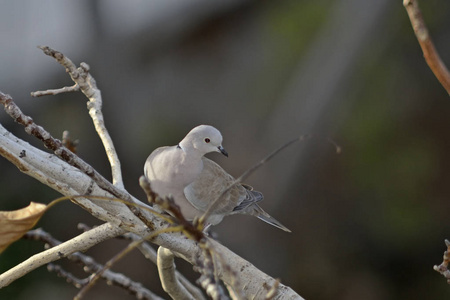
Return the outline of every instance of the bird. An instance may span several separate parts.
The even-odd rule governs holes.
[[[222,145],[223,138],[219,130],[209,125],[199,125],[191,130],[177,145],[160,147],[154,150],[148,157],[144,165],[144,174],[149,181],[152,189],[161,197],[171,196],[179,207],[185,219],[191,221],[202,216],[209,208],[211,202],[216,201],[205,221],[207,227],[220,223],[225,216],[236,214],[252,215],[267,223],[287,232],[292,232],[262,209],[258,204],[264,198],[262,192],[254,191],[251,186],[236,182],[234,177],[229,174],[218,164],[204,156],[206,153],[219,152],[228,158],[228,154]]]

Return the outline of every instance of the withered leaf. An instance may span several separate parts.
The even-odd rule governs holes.
[[[0,253],[4,251],[8,246],[14,242],[19,239],[27,232],[36,224],[47,209],[47,205],[35,202],[31,202],[29,206],[18,210],[12,211],[0,211]]]

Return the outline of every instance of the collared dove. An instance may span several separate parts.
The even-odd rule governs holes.
[[[230,188],[235,179],[216,163],[203,156],[211,152],[219,152],[228,157],[228,154],[222,146],[222,134],[215,128],[208,125],[200,125],[191,130],[177,146],[167,146],[158,148],[152,152],[145,162],[144,171],[145,175],[150,182],[153,190],[163,197],[171,195],[179,206],[184,217],[188,220],[192,220],[197,217],[201,217],[208,208],[211,202],[220,198],[206,221],[210,225],[217,225],[225,216],[240,213],[254,216],[268,223],[285,231],[291,231],[263,210],[257,203],[263,199],[262,193],[255,191],[249,186],[237,183]],[[230,189],[223,194],[228,187]]]

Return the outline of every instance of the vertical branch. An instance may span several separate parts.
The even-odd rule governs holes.
[[[106,128],[102,111],[102,99],[100,90],[97,87],[95,79],[89,73],[90,66],[85,63],[81,63],[78,69],[73,62],[63,54],[46,46],[39,46],[40,49],[47,55],[52,57],[65,68],[67,72],[75,83],[74,87],[67,87],[57,90],[50,90],[42,92],[35,92],[31,94],[32,96],[53,95],[63,92],[81,90],[89,100],[87,106],[95,128],[104,146],[112,171],[112,180],[114,185],[120,189],[124,189],[120,162],[112,140]]]
[[[446,90],[450,96],[450,74],[444,63],[442,61],[432,41],[425,23],[421,12],[417,0],[404,0],[403,4],[408,14],[413,28],[416,36],[421,47],[426,61],[428,65],[441,84]]]

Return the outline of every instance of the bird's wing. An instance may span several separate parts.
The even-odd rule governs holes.
[[[206,211],[210,203],[220,197],[221,197],[216,208],[213,213],[222,213],[226,214],[233,211],[234,207],[238,206],[246,196],[245,188],[238,184],[231,187],[222,197],[222,192],[234,183],[234,178],[224,170],[216,163],[206,158],[203,158],[203,170],[194,182],[187,186],[184,190],[185,195],[189,202],[198,209],[202,211]]]
[[[251,190],[250,186],[244,186],[239,183],[233,185],[235,179],[216,163],[206,158],[203,158],[203,170],[194,182],[187,186],[184,190],[185,195],[189,202],[201,211],[206,211],[211,202],[221,197],[212,213],[213,214],[226,214],[236,213],[240,210],[254,203],[261,201],[263,198],[262,194]],[[223,194],[222,193],[228,188],[230,189]]]

